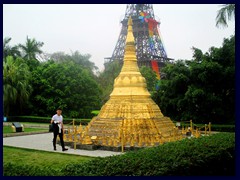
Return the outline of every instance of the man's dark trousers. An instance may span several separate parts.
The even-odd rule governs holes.
[[[53,123],[53,135],[54,133],[53,144],[54,150],[56,150],[56,143],[57,135],[59,135],[60,140],[62,148],[63,150],[65,146],[64,147],[63,135],[63,131],[61,128],[61,133],[59,133],[59,129],[58,125]]]

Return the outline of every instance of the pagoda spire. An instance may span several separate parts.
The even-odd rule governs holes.
[[[139,95],[146,96],[150,97],[150,93],[148,92],[145,78],[141,75],[137,62],[136,52],[134,43],[134,39],[132,27],[132,18],[130,17],[128,21],[128,31],[126,39],[125,51],[124,58],[124,62],[120,73],[119,76],[115,79],[114,84],[114,89],[110,96],[110,97],[114,96],[133,95]]]

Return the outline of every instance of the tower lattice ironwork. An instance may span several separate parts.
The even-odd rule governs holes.
[[[155,19],[153,8],[152,4],[128,4],[126,10],[124,18],[121,22],[122,24],[122,28],[116,45],[112,55],[110,58],[104,58],[111,62],[117,60],[123,63],[124,50],[127,32],[127,23],[130,16],[131,16],[133,23],[133,33],[135,41],[135,45],[137,58],[139,67],[144,66],[151,67],[157,74],[160,79],[160,67],[163,67],[166,62],[173,59],[168,58],[164,47],[162,41],[160,34],[159,29],[160,22]]]

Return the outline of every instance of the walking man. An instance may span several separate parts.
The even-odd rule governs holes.
[[[61,114],[62,114],[62,109],[60,108],[58,108],[56,112],[58,113],[54,115],[53,116],[51,120],[51,123],[53,127],[53,146],[55,151],[56,149],[56,143],[57,135],[59,135],[60,140],[62,148],[62,151],[65,151],[69,149],[65,148],[63,138],[63,118]]]

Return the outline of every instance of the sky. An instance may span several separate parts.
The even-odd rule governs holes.
[[[94,62],[100,71],[104,69],[104,57],[111,57],[119,36],[121,29],[121,25],[120,21],[124,18],[126,8],[126,4],[15,4],[3,4],[3,38],[8,37],[12,38],[10,45],[24,44],[27,36],[30,38],[34,38],[38,41],[44,42],[42,49],[45,53],[64,52],[71,55],[71,52],[78,51],[82,54],[91,54],[90,61]],[[227,28],[217,28],[215,19],[218,11],[223,5],[218,4],[153,4],[153,8],[156,20],[160,20],[160,33],[166,51],[169,58],[178,59],[191,59],[193,54],[192,47],[200,48],[205,54],[211,46],[221,47],[224,38],[228,38],[235,33],[235,20],[229,21]]]

